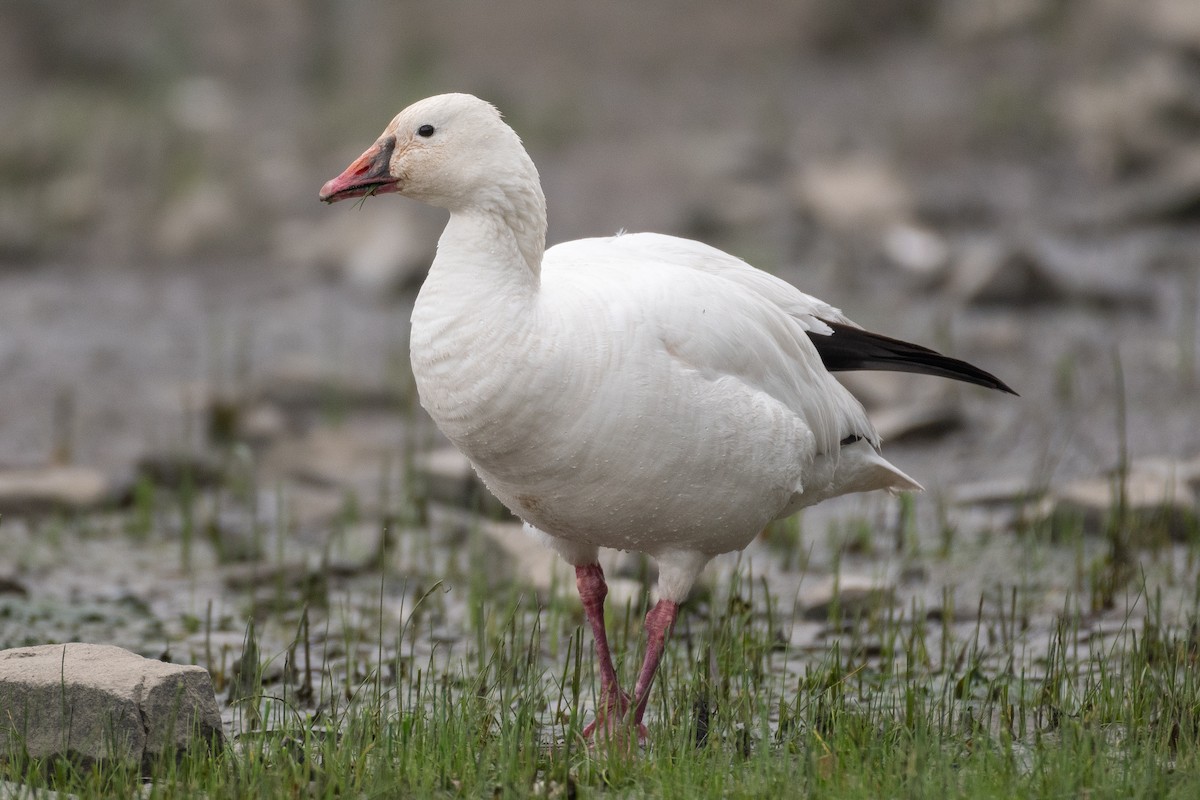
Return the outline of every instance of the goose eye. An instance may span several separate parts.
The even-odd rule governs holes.
[[[419,136],[427,138],[433,135],[435,131],[434,126],[427,124],[418,127],[417,133]]]

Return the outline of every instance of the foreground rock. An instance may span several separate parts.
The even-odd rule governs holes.
[[[114,646],[71,643],[36,646],[0,651],[0,759],[27,756],[37,758],[64,757],[85,766],[112,760],[147,768],[156,758],[167,753],[184,751],[196,746],[219,746],[224,736],[210,676],[204,668],[154,661]]]

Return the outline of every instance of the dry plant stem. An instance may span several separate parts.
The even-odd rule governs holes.
[[[650,690],[664,650],[666,640],[670,634],[678,614],[679,604],[662,598],[647,615],[644,626],[647,642],[647,650],[636,685],[634,695],[636,701],[634,723],[640,731],[643,730],[642,721],[648,701]]]
[[[608,591],[602,568],[598,563],[576,566],[577,588],[593,633],[594,643],[601,684],[600,691],[600,701],[595,720],[583,729],[584,738],[591,738],[598,727],[611,733],[624,717],[629,704],[628,695],[620,689],[607,639],[604,616],[604,604]]]

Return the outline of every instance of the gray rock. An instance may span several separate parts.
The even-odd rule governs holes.
[[[242,207],[226,185],[207,179],[178,193],[164,204],[153,239],[157,254],[169,258],[184,258],[210,252],[235,240],[242,231],[243,220],[235,210]]]
[[[556,593],[563,598],[577,598],[574,569],[528,533],[521,522],[482,521],[478,529],[489,544],[493,546],[498,560],[497,566],[512,578],[534,589],[544,601]],[[610,608],[620,609],[626,606],[638,607],[643,591],[640,581],[620,576],[619,564],[623,554],[609,550],[601,550],[600,563],[604,570],[609,591],[607,602]]]
[[[1106,224],[1184,223],[1195,221],[1200,215],[1200,153],[1181,149],[1178,154],[1172,153],[1158,170],[1126,183],[1119,189],[1105,195],[1090,212],[1093,221]]]
[[[843,617],[858,617],[892,604],[895,598],[894,586],[889,582],[866,576],[842,574],[830,577],[802,586],[798,600],[804,610],[803,615],[807,621],[826,621],[836,608]]]
[[[943,277],[949,264],[950,248],[944,238],[931,230],[911,223],[900,223],[889,226],[882,234],[881,249],[891,263],[915,279],[926,284],[934,283]]]
[[[163,754],[184,751],[196,746],[220,746],[224,737],[211,679],[204,668],[151,660],[114,646],[73,643],[0,650],[0,759],[22,754],[37,758],[65,757],[86,766],[109,760],[145,767]]]
[[[993,506],[1010,507],[1041,498],[1046,490],[1035,485],[1027,477],[1009,477],[992,479],[955,486],[950,493],[950,499],[953,504],[960,506]]]
[[[1010,34],[1037,25],[1050,13],[1051,5],[1040,0],[1009,0],[1000,4],[989,0],[956,0],[956,2],[937,4],[936,23],[939,29],[952,39],[964,42],[972,42]]]
[[[237,118],[237,109],[228,84],[218,79],[206,76],[190,76],[177,82],[170,90],[167,109],[173,122],[183,130],[208,135],[219,134],[229,129]]]
[[[312,359],[291,358],[275,365],[257,386],[254,395],[258,403],[273,406],[273,412],[284,416],[313,412],[383,410],[393,412],[403,404],[404,398],[400,392],[381,383],[364,380],[337,372],[328,365]]]
[[[1152,0],[1143,8],[1139,8],[1139,16],[1144,16],[1145,24],[1154,35],[1190,51],[1200,51],[1200,6],[1192,0]]]
[[[1188,59],[1159,48],[1111,75],[1097,80],[1085,80],[1068,86],[1055,106],[1063,126],[1072,134],[1082,160],[1102,176],[1117,177],[1131,168],[1144,170],[1147,165],[1161,166],[1181,146],[1188,146],[1194,133],[1184,121],[1192,119],[1200,106],[1196,93],[1196,84]]]
[[[1146,478],[1155,476],[1166,482],[1182,482],[1189,487],[1194,497],[1200,500],[1200,456],[1189,459],[1179,459],[1168,457],[1147,457],[1136,459],[1132,463],[1130,471]]]
[[[374,508],[398,496],[397,482],[402,469],[402,455],[405,444],[404,423],[397,416],[384,414],[358,414],[341,424],[315,427],[300,437],[290,437],[279,440],[264,452],[260,461],[263,476],[270,480],[294,481],[308,486],[352,494],[364,510]]]
[[[928,394],[928,389],[923,395],[920,388],[921,381],[916,381],[913,375],[893,372],[846,372],[836,373],[837,380],[842,384],[871,412],[880,411],[902,403],[905,399],[919,395],[924,399]]]
[[[33,514],[61,510],[83,510],[93,508],[113,498],[117,488],[103,474],[92,468],[73,466],[37,467],[0,469],[0,514]]]
[[[0,595],[13,595],[24,598],[28,596],[28,590],[21,581],[14,577],[0,575]]]
[[[260,587],[288,590],[304,589],[323,578],[319,566],[304,560],[290,560],[281,563],[271,564],[249,563],[238,563],[229,565],[222,570],[223,582],[227,588],[237,591],[251,591]]]
[[[960,243],[950,288],[955,295],[974,305],[1034,306],[1079,303],[1108,309],[1121,308],[1149,309],[1155,298],[1141,275],[1151,255],[1143,249],[1133,251],[1110,242],[1079,242],[1045,236],[1034,236],[1017,240],[984,237]]]
[[[215,454],[204,452],[176,451],[149,453],[138,459],[135,470],[138,477],[160,487],[171,489],[211,487],[219,484],[224,478],[225,469]]]
[[[416,208],[393,203],[366,202],[352,213],[350,209],[316,219],[292,220],[282,223],[276,233],[275,257],[282,262],[292,263],[329,274],[368,295],[383,295],[419,286],[435,254],[434,244],[437,239],[437,219]]]
[[[955,272],[951,279],[951,289],[957,295],[970,303],[988,305],[1017,305],[1024,306],[1042,303],[1062,303],[1066,298],[1057,281],[1045,271],[1042,264],[1018,248],[997,238],[983,238],[965,242],[960,247]]]
[[[1088,535],[1102,535],[1117,514],[1121,513],[1121,502],[1124,501],[1125,526],[1132,544],[1146,544],[1168,539],[1188,541],[1200,530],[1200,507],[1197,503],[1197,496],[1183,471],[1167,473],[1149,468],[1140,468],[1135,464],[1122,482],[1117,476],[1103,476],[1080,479],[1055,488],[1034,513],[1033,520],[1058,525],[1076,524]]]
[[[259,402],[246,409],[238,423],[238,439],[256,447],[263,447],[288,434],[289,426],[287,417],[279,407],[269,402]]]
[[[908,220],[912,216],[913,199],[908,186],[890,163],[881,158],[869,155],[856,155],[840,161],[810,164],[798,178],[792,190],[798,204],[810,212],[823,225],[834,230],[855,231],[862,229],[879,229]]]
[[[928,402],[921,402],[887,408],[872,414],[872,421],[882,439],[888,442],[935,438],[957,430],[963,426],[965,418],[959,403],[949,397]]]
[[[415,467],[425,499],[479,512],[491,517],[503,518],[511,516],[506,508],[486,487],[475,472],[467,458],[454,447],[442,447],[417,457]]]

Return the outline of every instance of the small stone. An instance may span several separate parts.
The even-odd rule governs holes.
[[[217,457],[209,453],[176,451],[145,454],[137,461],[135,469],[138,477],[158,486],[174,490],[186,486],[193,488],[211,487],[220,484],[224,477],[224,470]]]
[[[386,522],[376,521],[367,521],[336,528],[330,535],[326,552],[329,573],[340,576],[348,576],[379,568],[388,551],[393,548],[394,537]]]
[[[354,214],[337,214],[316,219],[294,220],[283,223],[276,232],[275,256],[279,261],[305,266],[326,273],[371,296],[386,295],[413,288],[423,279],[434,256],[436,218],[417,208],[398,208],[393,204],[367,203]]]
[[[515,579],[535,589],[542,598],[549,598],[554,587],[574,586],[574,571],[561,558],[539,542],[525,528],[522,522],[504,522],[484,521],[479,526],[479,531],[496,550],[496,554],[502,561],[504,569]]]
[[[326,530],[346,511],[347,501],[346,493],[334,487],[296,483],[287,486],[283,491],[283,512],[290,524],[299,530]]]
[[[955,486],[950,493],[950,500],[953,504],[961,506],[998,506],[1007,507],[1037,499],[1045,494],[1045,490],[1032,485],[1026,477],[1011,477],[988,480]]]
[[[835,376],[871,413],[900,404],[902,398],[911,398],[915,393],[920,391],[920,382],[914,381],[914,376],[908,373],[865,371],[861,372],[837,372]]]
[[[1053,490],[1035,515],[1035,519],[1079,524],[1086,535],[1102,535],[1116,514],[1120,513],[1123,499],[1126,527],[1133,544],[1147,544],[1165,539],[1188,542],[1200,529],[1200,509],[1197,505],[1197,497],[1184,475],[1132,469],[1123,481],[1117,476],[1104,476],[1080,479]]]
[[[229,187],[216,181],[208,179],[188,188],[163,204],[160,219],[154,234],[154,241],[158,254],[170,258],[182,258],[210,252],[236,239],[243,231],[243,221],[235,210],[243,205],[236,201]]]
[[[906,220],[911,215],[913,200],[907,185],[885,160],[873,156],[860,155],[835,162],[814,163],[804,171],[795,187],[796,199],[823,224],[837,230],[854,231],[864,227],[879,228]]]
[[[859,617],[886,606],[890,606],[894,601],[894,588],[891,584],[872,577],[845,574],[838,576],[831,576],[803,586],[800,591],[799,602],[804,609],[803,616],[808,621],[826,621],[836,607],[843,617]]]
[[[939,26],[946,34],[955,39],[968,42],[1005,35],[1031,27],[1042,21],[1051,11],[1052,6],[1040,0],[1006,0],[1002,3],[991,0],[956,0],[951,3],[937,4]]]
[[[219,564],[257,562],[263,558],[263,548],[261,528],[269,522],[254,518],[257,512],[236,505],[214,509],[203,522],[203,531],[210,544]]]
[[[961,428],[966,420],[959,402],[949,399],[941,399],[936,401],[916,403],[888,408],[872,413],[872,421],[881,438],[888,442],[936,438]]]
[[[290,414],[327,411],[332,408],[357,411],[370,410],[383,410],[394,412],[403,400],[400,393],[387,386],[354,378],[334,372],[329,366],[305,359],[290,359],[275,367],[257,386],[255,394],[260,404],[268,405],[285,418]]]
[[[114,499],[117,489],[100,471],[91,468],[75,466],[39,467],[0,469],[0,514],[39,514],[58,510],[77,511],[91,509]]]
[[[235,563],[221,569],[224,585],[232,590],[250,590],[265,586],[287,589],[306,589],[319,575],[319,567],[304,561],[290,561],[278,564],[245,563]]]
[[[1175,44],[1185,51],[1200,52],[1200,6],[1192,0],[1154,0],[1147,3],[1145,18],[1148,26],[1155,35]]]
[[[506,508],[484,485],[466,457],[454,447],[441,447],[418,457],[415,465],[426,499],[481,513],[489,517],[502,518],[511,516]]]
[[[1161,168],[1106,195],[1096,213],[1098,220],[1113,223],[1194,223],[1200,216],[1200,153],[1189,153],[1167,158]]]
[[[281,439],[265,451],[259,462],[265,475],[272,479],[295,480],[307,486],[340,491],[353,496],[362,508],[372,508],[392,496],[397,496],[403,448],[405,444],[403,422],[395,415],[357,415],[341,424],[315,427],[302,436]]]
[[[950,280],[951,291],[966,302],[982,306],[999,305],[1016,306],[1059,305],[1071,302],[1105,309],[1132,308],[1144,310],[1153,307],[1154,295],[1141,276],[1153,253],[1143,245],[1131,242],[1077,241],[1047,236],[1035,236],[1021,241],[1008,241],[997,238],[978,238],[961,243],[955,271]]]
[[[577,598],[574,569],[562,559],[539,541],[519,522],[484,521],[478,526],[485,539],[496,548],[496,554],[503,562],[496,567],[505,570],[515,579],[534,589],[542,600],[548,600],[555,589],[563,597]],[[638,607],[643,594],[641,582],[618,576],[618,565],[621,555],[618,551],[603,550],[600,557],[600,563],[605,572],[609,593],[607,601],[611,608]]]
[[[146,770],[162,754],[183,752],[197,745],[219,747],[224,739],[211,678],[204,668],[156,661],[110,645],[73,643],[36,646],[0,651],[0,758],[16,754],[41,759],[64,757],[90,768],[100,762],[120,762]]]
[[[434,257],[428,245],[429,239],[410,228],[399,227],[393,223],[373,227],[370,234],[358,241],[348,253],[345,261],[341,266],[342,275],[348,285],[370,295],[384,295],[398,293],[419,285]]]
[[[0,575],[0,595],[11,595],[21,597],[28,597],[28,591],[24,584],[14,577],[4,576]]]
[[[269,402],[260,402],[246,409],[237,427],[238,439],[254,447],[264,446],[287,434],[289,429],[287,417],[279,407]]]
[[[1190,59],[1162,48],[1156,48],[1124,68],[1098,80],[1085,80],[1068,85],[1055,107],[1063,125],[1073,137],[1081,159],[1101,175],[1116,178],[1131,172],[1145,172],[1148,166],[1158,171],[1169,163],[1175,153],[1192,144],[1200,102],[1197,97],[1197,85]],[[1125,210],[1137,213],[1139,209],[1124,205]],[[1194,7],[1192,0],[1183,0]]]
[[[1044,270],[1042,265],[1023,251],[994,237],[967,241],[960,246],[955,272],[951,279],[951,291],[965,301],[978,305],[1004,305],[1023,306],[1060,303],[1065,300],[1065,294],[1057,281]]]
[[[238,117],[229,87],[225,82],[209,76],[191,76],[179,81],[172,87],[167,102],[171,121],[184,130],[210,136],[228,130]]]
[[[883,234],[882,243],[883,252],[891,262],[912,276],[927,282],[931,282],[941,277],[945,272],[949,262],[950,249],[943,238],[930,230],[907,223],[891,225]]]

